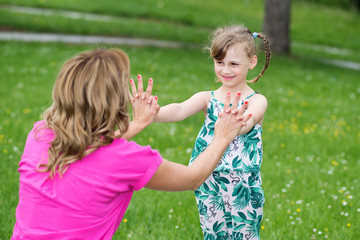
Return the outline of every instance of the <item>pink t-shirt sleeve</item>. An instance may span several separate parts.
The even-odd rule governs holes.
[[[138,191],[146,185],[155,173],[163,160],[158,151],[153,149],[149,146],[142,146],[132,141],[128,142],[124,139],[115,139],[111,145],[101,147],[98,151],[94,152],[92,157],[96,159],[107,159],[107,161],[101,161],[101,164],[97,164],[93,168],[102,169],[106,169],[109,187],[112,189],[120,192],[125,191],[134,190]],[[112,157],[113,161],[108,160]]]
[[[133,189],[137,191],[144,187],[150,180],[153,176],[162,162],[162,158],[158,152],[153,150],[150,150],[153,152],[154,156],[153,160],[150,159],[149,163],[145,163],[143,164],[148,166],[148,167],[147,171],[145,173],[135,185]]]

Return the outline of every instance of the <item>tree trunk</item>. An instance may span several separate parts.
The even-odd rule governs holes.
[[[290,12],[291,0],[265,0],[265,8],[264,29],[264,33],[267,34],[269,41],[271,45],[271,51],[284,54],[290,54],[289,26],[290,28]]]

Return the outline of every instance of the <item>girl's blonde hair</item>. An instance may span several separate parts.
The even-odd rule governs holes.
[[[49,155],[48,162],[44,163],[40,162],[38,167],[40,171],[46,172],[49,171],[52,178],[58,170],[60,176],[65,172],[69,165],[86,156],[94,151],[101,146],[109,144],[113,141],[116,128],[119,128],[121,134],[125,133],[128,129],[129,121],[128,108],[130,96],[128,88],[128,82],[130,67],[129,59],[126,53],[118,49],[98,49],[80,54],[67,61],[62,67],[57,77],[53,91],[53,105],[45,112],[44,117],[46,123],[46,127],[52,129],[55,136],[48,151]]]
[[[243,26],[231,26],[219,28],[214,31],[212,35],[212,39],[210,48],[208,48],[211,57],[216,60],[223,60],[229,47],[230,47],[237,43],[245,43],[245,51],[250,59],[256,52],[256,45],[254,39],[253,33],[247,28]],[[265,54],[266,56],[264,68],[258,76],[248,82],[252,83],[257,81],[263,74],[266,70],[269,64],[271,56],[270,44],[263,33],[257,33],[257,37],[263,40],[265,48]]]

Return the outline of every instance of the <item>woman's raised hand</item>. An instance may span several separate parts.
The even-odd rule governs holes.
[[[136,89],[135,81],[132,79],[130,79],[130,83],[132,96],[131,100],[133,109],[133,121],[141,126],[145,127],[149,125],[153,122],[156,115],[160,109],[157,97],[151,95],[152,91],[153,83],[153,79],[151,78],[149,79],[147,87],[144,93],[143,87],[143,83],[142,76],[139,74],[137,78],[138,83],[138,87]]]
[[[236,137],[243,126],[246,126],[246,122],[251,118],[251,113],[245,116],[244,113],[247,107],[247,103],[244,103],[240,109],[237,108],[241,96],[241,92],[237,92],[237,93],[233,99],[231,106],[230,107],[231,93],[227,92],[224,104],[224,111],[218,115],[219,117],[215,124],[215,137],[221,137],[226,139],[229,143]]]

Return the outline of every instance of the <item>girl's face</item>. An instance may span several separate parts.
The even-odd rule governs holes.
[[[228,87],[237,87],[242,84],[246,82],[246,77],[249,69],[253,69],[256,65],[257,59],[256,55],[252,56],[250,60],[248,56],[244,49],[245,44],[238,43],[229,47],[227,51],[224,59],[218,60],[214,59],[215,74],[222,84]]]

